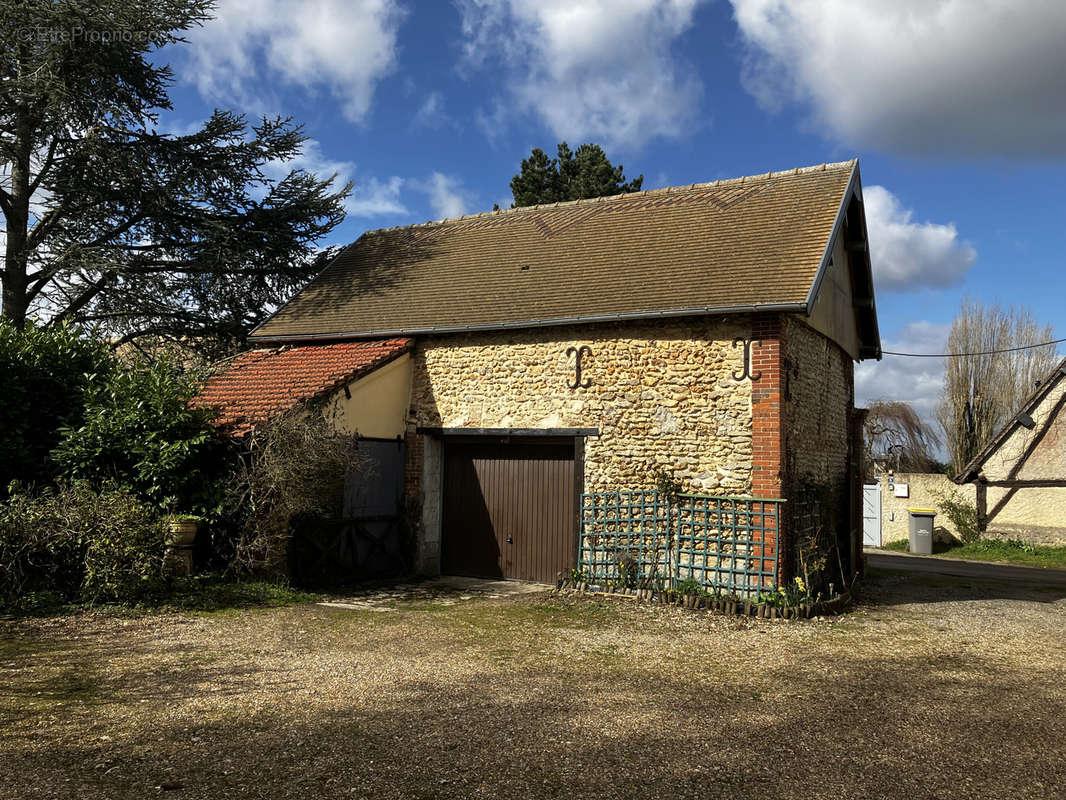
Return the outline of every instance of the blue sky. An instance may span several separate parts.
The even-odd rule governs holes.
[[[630,177],[643,172],[647,189],[860,157],[884,348],[938,353],[962,295],[1033,308],[1036,318],[1066,337],[1063,266],[1066,249],[1066,47],[1066,5],[1059,0],[730,0],[463,0],[421,3],[398,0],[220,0],[216,19],[161,55],[175,67],[174,109],[163,125],[183,131],[219,107],[296,117],[311,139],[299,165],[355,182],[348,217],[333,240],[349,242],[368,229],[471,213],[510,204],[509,180],[533,146],[553,152],[557,141],[601,143]],[[940,389],[942,365],[938,360],[889,358],[857,369],[857,400],[908,399],[930,418]]]

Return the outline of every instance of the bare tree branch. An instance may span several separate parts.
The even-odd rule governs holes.
[[[1013,352],[987,352],[1015,347],[1028,347],[1054,338],[1051,327],[1038,325],[1029,309],[1017,308],[1003,309],[998,305],[987,306],[968,298],[963,303],[952,325],[948,341],[948,351],[979,354],[947,359],[944,388],[937,417],[944,431],[948,454],[956,471],[960,470],[974,458],[1035,388],[1037,381],[1045,377],[1055,365],[1057,358],[1054,346],[1034,347]]]

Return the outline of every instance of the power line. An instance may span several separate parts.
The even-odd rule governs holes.
[[[916,353],[909,353],[889,351],[882,351],[882,355],[888,355],[909,357],[930,358],[955,358],[997,354],[1037,348],[1066,342],[1066,338],[1057,339],[1037,344],[977,352],[965,353],[950,353],[938,354]]]

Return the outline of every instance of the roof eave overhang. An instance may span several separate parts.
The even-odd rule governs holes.
[[[865,317],[865,326],[860,326],[860,337],[859,360],[871,359],[878,360],[882,359],[882,352],[873,290],[872,269],[869,256],[869,250],[858,160],[856,159],[840,202],[831,232],[827,240],[816,274],[806,298],[804,312],[808,317],[812,313],[823,281],[831,264],[837,240],[843,233],[848,211],[853,199],[858,201],[861,220],[861,236],[863,245],[860,268],[865,273],[861,276],[871,289],[869,303],[856,308],[857,316]],[[862,327],[867,327],[867,336],[861,337]]]
[[[732,315],[769,312],[778,313],[807,313],[808,303],[768,303],[743,305],[696,307],[672,310],[593,315],[512,322],[433,326],[413,328],[382,329],[311,334],[296,334],[280,336],[251,336],[250,343],[265,344],[291,342],[330,341],[401,336],[411,336],[511,330],[638,320],[715,315]]]

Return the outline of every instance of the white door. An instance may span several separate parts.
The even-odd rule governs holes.
[[[870,547],[881,547],[881,489],[880,484],[867,485],[863,486],[863,545]]]

